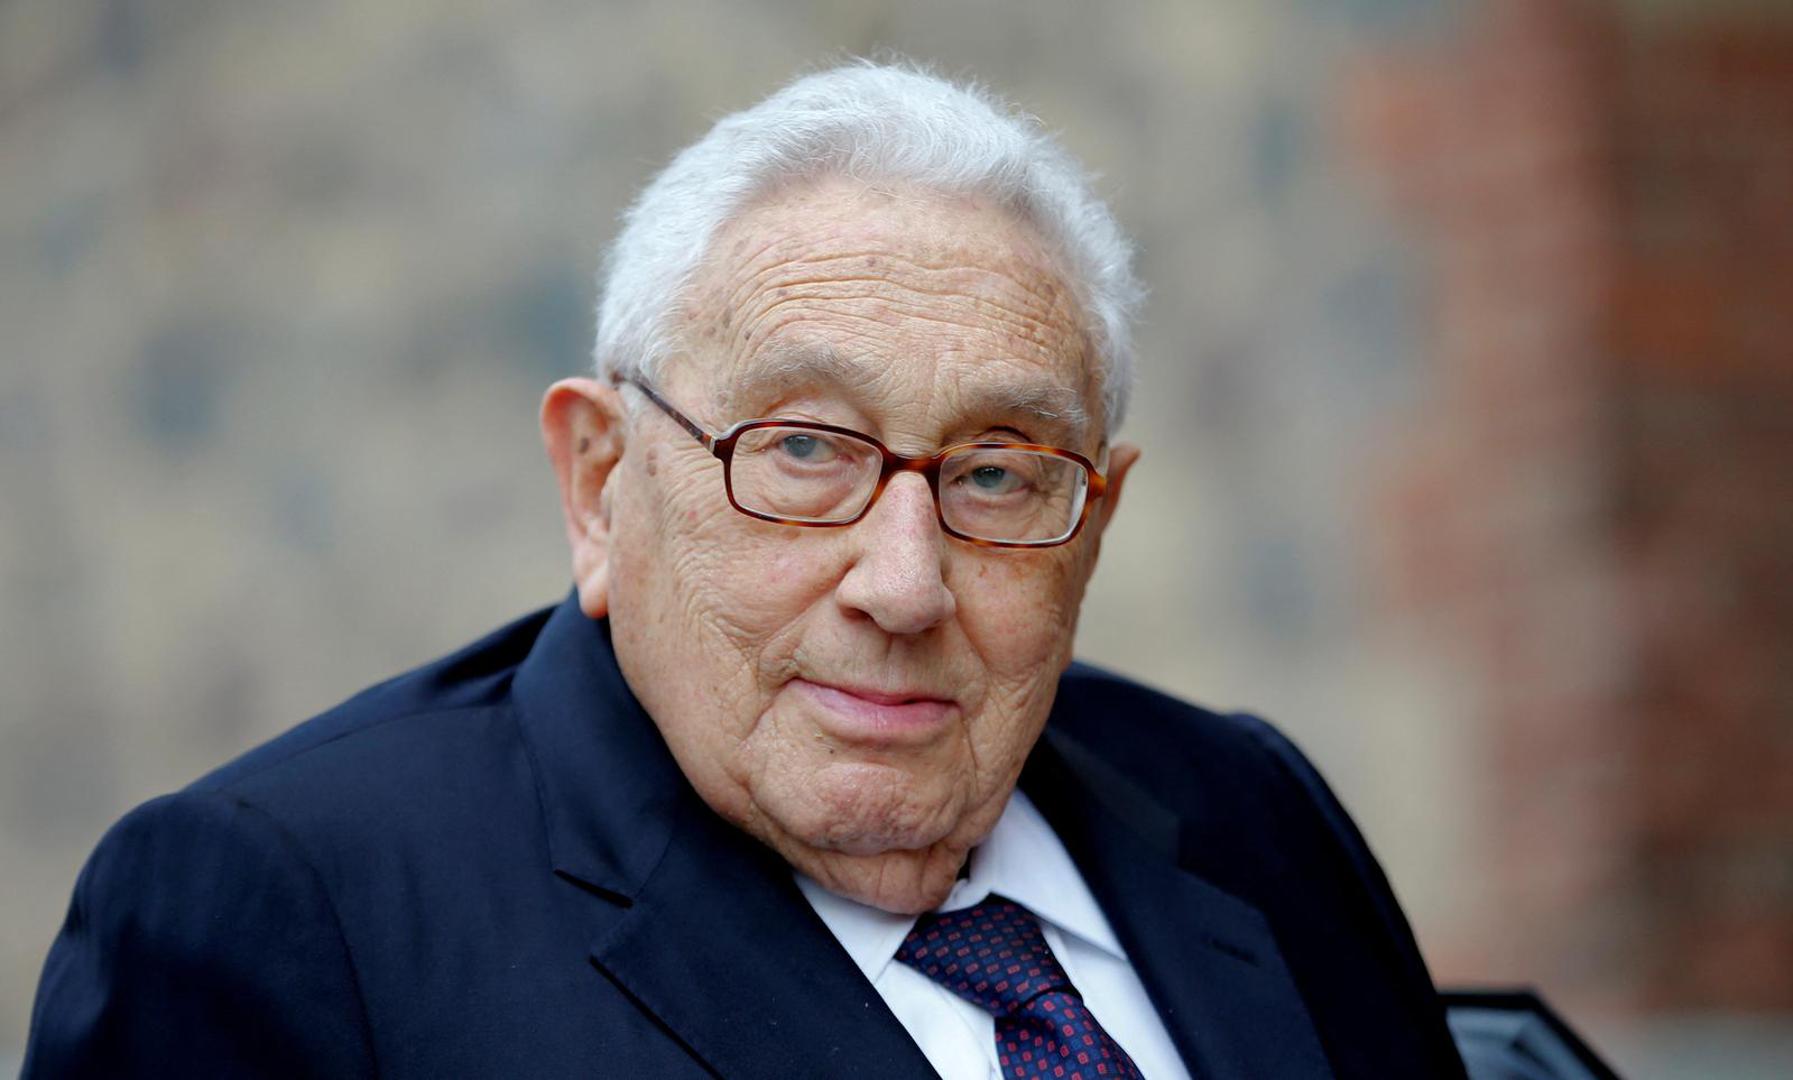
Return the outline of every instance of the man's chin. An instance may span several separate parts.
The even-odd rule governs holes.
[[[866,905],[894,913],[918,914],[935,908],[947,898],[958,876],[966,851],[939,847],[923,851],[893,851],[872,855],[851,855],[830,851],[808,852],[798,858],[787,854],[787,861],[831,892]]]
[[[799,782],[769,789],[763,785],[753,792],[756,805],[797,843],[858,858],[892,852],[913,852],[928,849],[962,828],[966,811],[966,794],[959,785],[944,781],[948,772],[935,763],[904,760],[853,760],[843,755],[805,773]]]
[[[912,799],[884,803],[865,799],[863,790],[850,802],[824,800],[822,806],[805,805],[800,813],[760,822],[775,826],[759,837],[795,868],[836,894],[891,912],[917,913],[938,906],[950,891],[971,848],[981,841],[995,821],[980,813],[968,815],[948,799],[932,806],[919,805]]]
[[[777,835],[762,837],[794,863],[801,858],[820,858],[888,865],[924,859],[929,851],[949,841],[960,824],[958,816],[942,812],[916,813],[905,805],[909,813],[872,813],[863,815],[807,813],[774,818]]]

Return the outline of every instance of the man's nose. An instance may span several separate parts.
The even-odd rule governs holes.
[[[836,589],[841,604],[866,614],[889,634],[919,634],[950,619],[956,610],[956,600],[944,581],[948,539],[939,527],[931,491],[924,477],[913,474],[894,475],[866,517],[850,527],[855,560]]]

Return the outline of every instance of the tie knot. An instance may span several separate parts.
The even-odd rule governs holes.
[[[895,958],[919,970],[953,992],[997,1015],[1018,1015],[1038,996],[1054,991],[1076,994],[1065,972],[1053,956],[1035,918],[1023,906],[993,894],[970,908],[921,916],[900,947]]]

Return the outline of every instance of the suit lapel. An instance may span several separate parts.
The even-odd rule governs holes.
[[[585,617],[570,598],[550,617],[515,678],[514,695],[542,805],[553,872],[582,890],[596,932],[590,943],[591,961],[713,1072],[724,1077],[801,1076],[909,1078],[932,1075],[926,1059],[803,897],[783,861],[709,811],[684,778],[652,722],[629,691],[617,666],[606,624]]]
[[[895,1080],[934,1075],[925,1057],[802,896],[785,865],[698,805],[687,806],[666,854],[633,903],[592,945],[592,958],[607,975],[652,1013],[718,1075],[727,1077],[808,1076],[887,1078]]]
[[[1177,864],[1176,853],[1182,825],[1176,817],[1106,763],[1050,729],[1030,760],[1022,784],[1065,844],[1117,934],[1193,1077],[1215,1079],[1239,1077],[1319,1078],[1332,1075],[1314,1027],[1265,918],[1255,907],[1217,888]]]

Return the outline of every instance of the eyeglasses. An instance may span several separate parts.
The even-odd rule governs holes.
[[[611,382],[635,386],[723,463],[726,495],[735,510],[757,519],[801,527],[847,526],[863,518],[895,472],[918,472],[928,481],[941,527],[949,535],[977,545],[1036,548],[1064,544],[1076,536],[1088,516],[1090,501],[1103,495],[1107,482],[1088,459],[1071,451],[1041,445],[1006,442],[975,442],[952,445],[929,457],[908,457],[894,453],[872,437],[845,427],[772,418],[744,420],[713,436],[638,378],[618,375]]]

